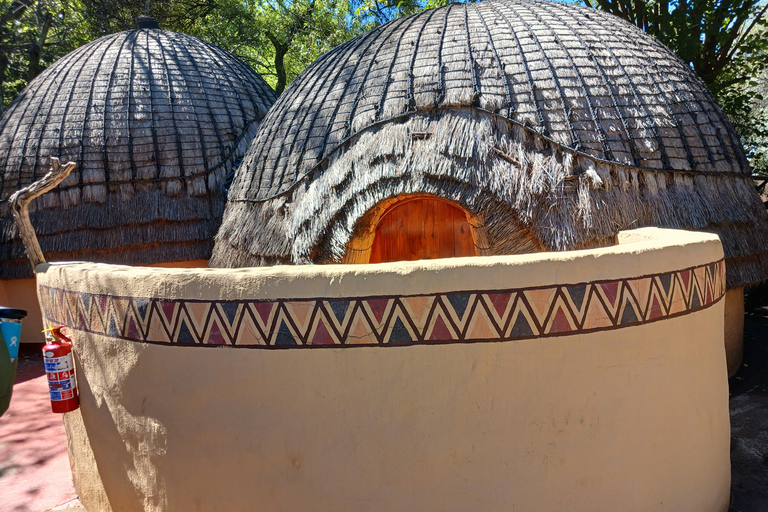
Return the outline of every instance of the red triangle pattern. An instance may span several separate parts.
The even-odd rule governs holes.
[[[648,320],[653,320],[665,316],[665,311],[662,307],[658,297],[655,293],[652,295],[651,306],[647,315]]]
[[[511,299],[513,295],[512,293],[493,293],[491,294],[487,294],[491,304],[492,304],[499,317],[503,316]]]
[[[686,293],[688,292],[690,283],[691,276],[691,272],[690,270],[686,270],[679,273],[679,276],[683,285],[683,287]]]
[[[608,283],[601,283],[600,286],[608,302],[607,304],[610,308],[615,309],[618,303],[618,291],[620,282],[612,282]]]
[[[449,330],[446,325],[442,318],[442,315],[438,315],[435,321],[431,336],[430,335],[429,340],[436,341],[443,341],[455,339]]]
[[[559,333],[568,332],[573,330],[566,314],[563,309],[562,304],[556,308],[556,310],[552,324],[549,330],[549,333]]]
[[[366,301],[376,320],[379,324],[381,323],[388,304],[390,301],[389,297],[384,299],[371,299]]]
[[[125,336],[129,338],[138,340],[142,338],[134,320],[132,316],[128,320],[128,324],[127,328],[125,332]]]
[[[270,302],[257,302],[253,304],[253,308],[257,313],[262,322],[262,325],[266,325],[270,317],[274,304]]]
[[[219,326],[218,322],[214,319],[212,322],[210,330],[207,339],[207,344],[220,345],[228,344]]]
[[[321,318],[318,322],[317,328],[314,335],[311,340],[311,345],[331,345],[335,344],[335,342],[325,325],[325,324]]]

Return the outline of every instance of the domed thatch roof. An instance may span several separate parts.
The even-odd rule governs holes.
[[[295,80],[268,114],[235,178],[211,263],[219,266],[340,261],[363,215],[381,200],[406,193],[428,193],[456,201],[485,221],[491,253],[500,254],[529,250],[534,245],[547,250],[567,250],[608,244],[619,230],[649,225],[715,231],[722,237],[727,255],[730,287],[768,278],[768,219],[754,191],[740,140],[704,85],[688,67],[652,37],[614,16],[570,4],[530,0],[490,0],[472,4],[454,4],[394,21],[341,45],[318,59]]]
[[[44,252],[50,260],[79,259],[137,264],[147,264],[208,258],[224,207],[223,181],[245,152],[259,124],[277,97],[273,90],[243,62],[219,48],[190,36],[163,30],[141,29],[110,35],[79,48],[57,61],[29,84],[0,119],[0,160],[4,165],[0,179],[0,278],[11,278],[32,275],[6,200],[13,192],[47,174],[50,156],[78,163],[71,175],[54,191],[33,202],[31,216]]]

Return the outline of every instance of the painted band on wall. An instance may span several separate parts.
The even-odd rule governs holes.
[[[459,291],[451,293],[344,298],[203,301],[124,297],[64,290],[44,285],[40,285],[40,298],[46,320],[78,330],[138,342],[187,345],[216,346],[226,345],[247,348],[290,348],[370,346],[503,341],[584,333],[626,327],[687,314],[707,307],[721,299],[725,292],[725,262],[721,261],[665,273],[615,280],[519,289]]]

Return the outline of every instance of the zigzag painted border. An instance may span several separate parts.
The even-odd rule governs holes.
[[[220,301],[177,300],[112,296],[69,291],[40,285],[40,296],[45,319],[53,323],[66,325],[73,329],[127,340],[150,343],[214,346],[221,345],[251,348],[330,347],[500,341],[574,334],[627,327],[690,313],[705,308],[718,301],[725,294],[725,262],[721,261],[666,273],[625,279],[522,289],[483,291],[461,291],[428,295],[407,295],[374,297]]]

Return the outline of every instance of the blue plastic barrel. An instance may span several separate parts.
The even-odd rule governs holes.
[[[0,306],[0,416],[5,413],[9,406],[18,362],[18,354],[21,336],[21,320],[27,316],[27,312],[24,310],[9,308]]]

